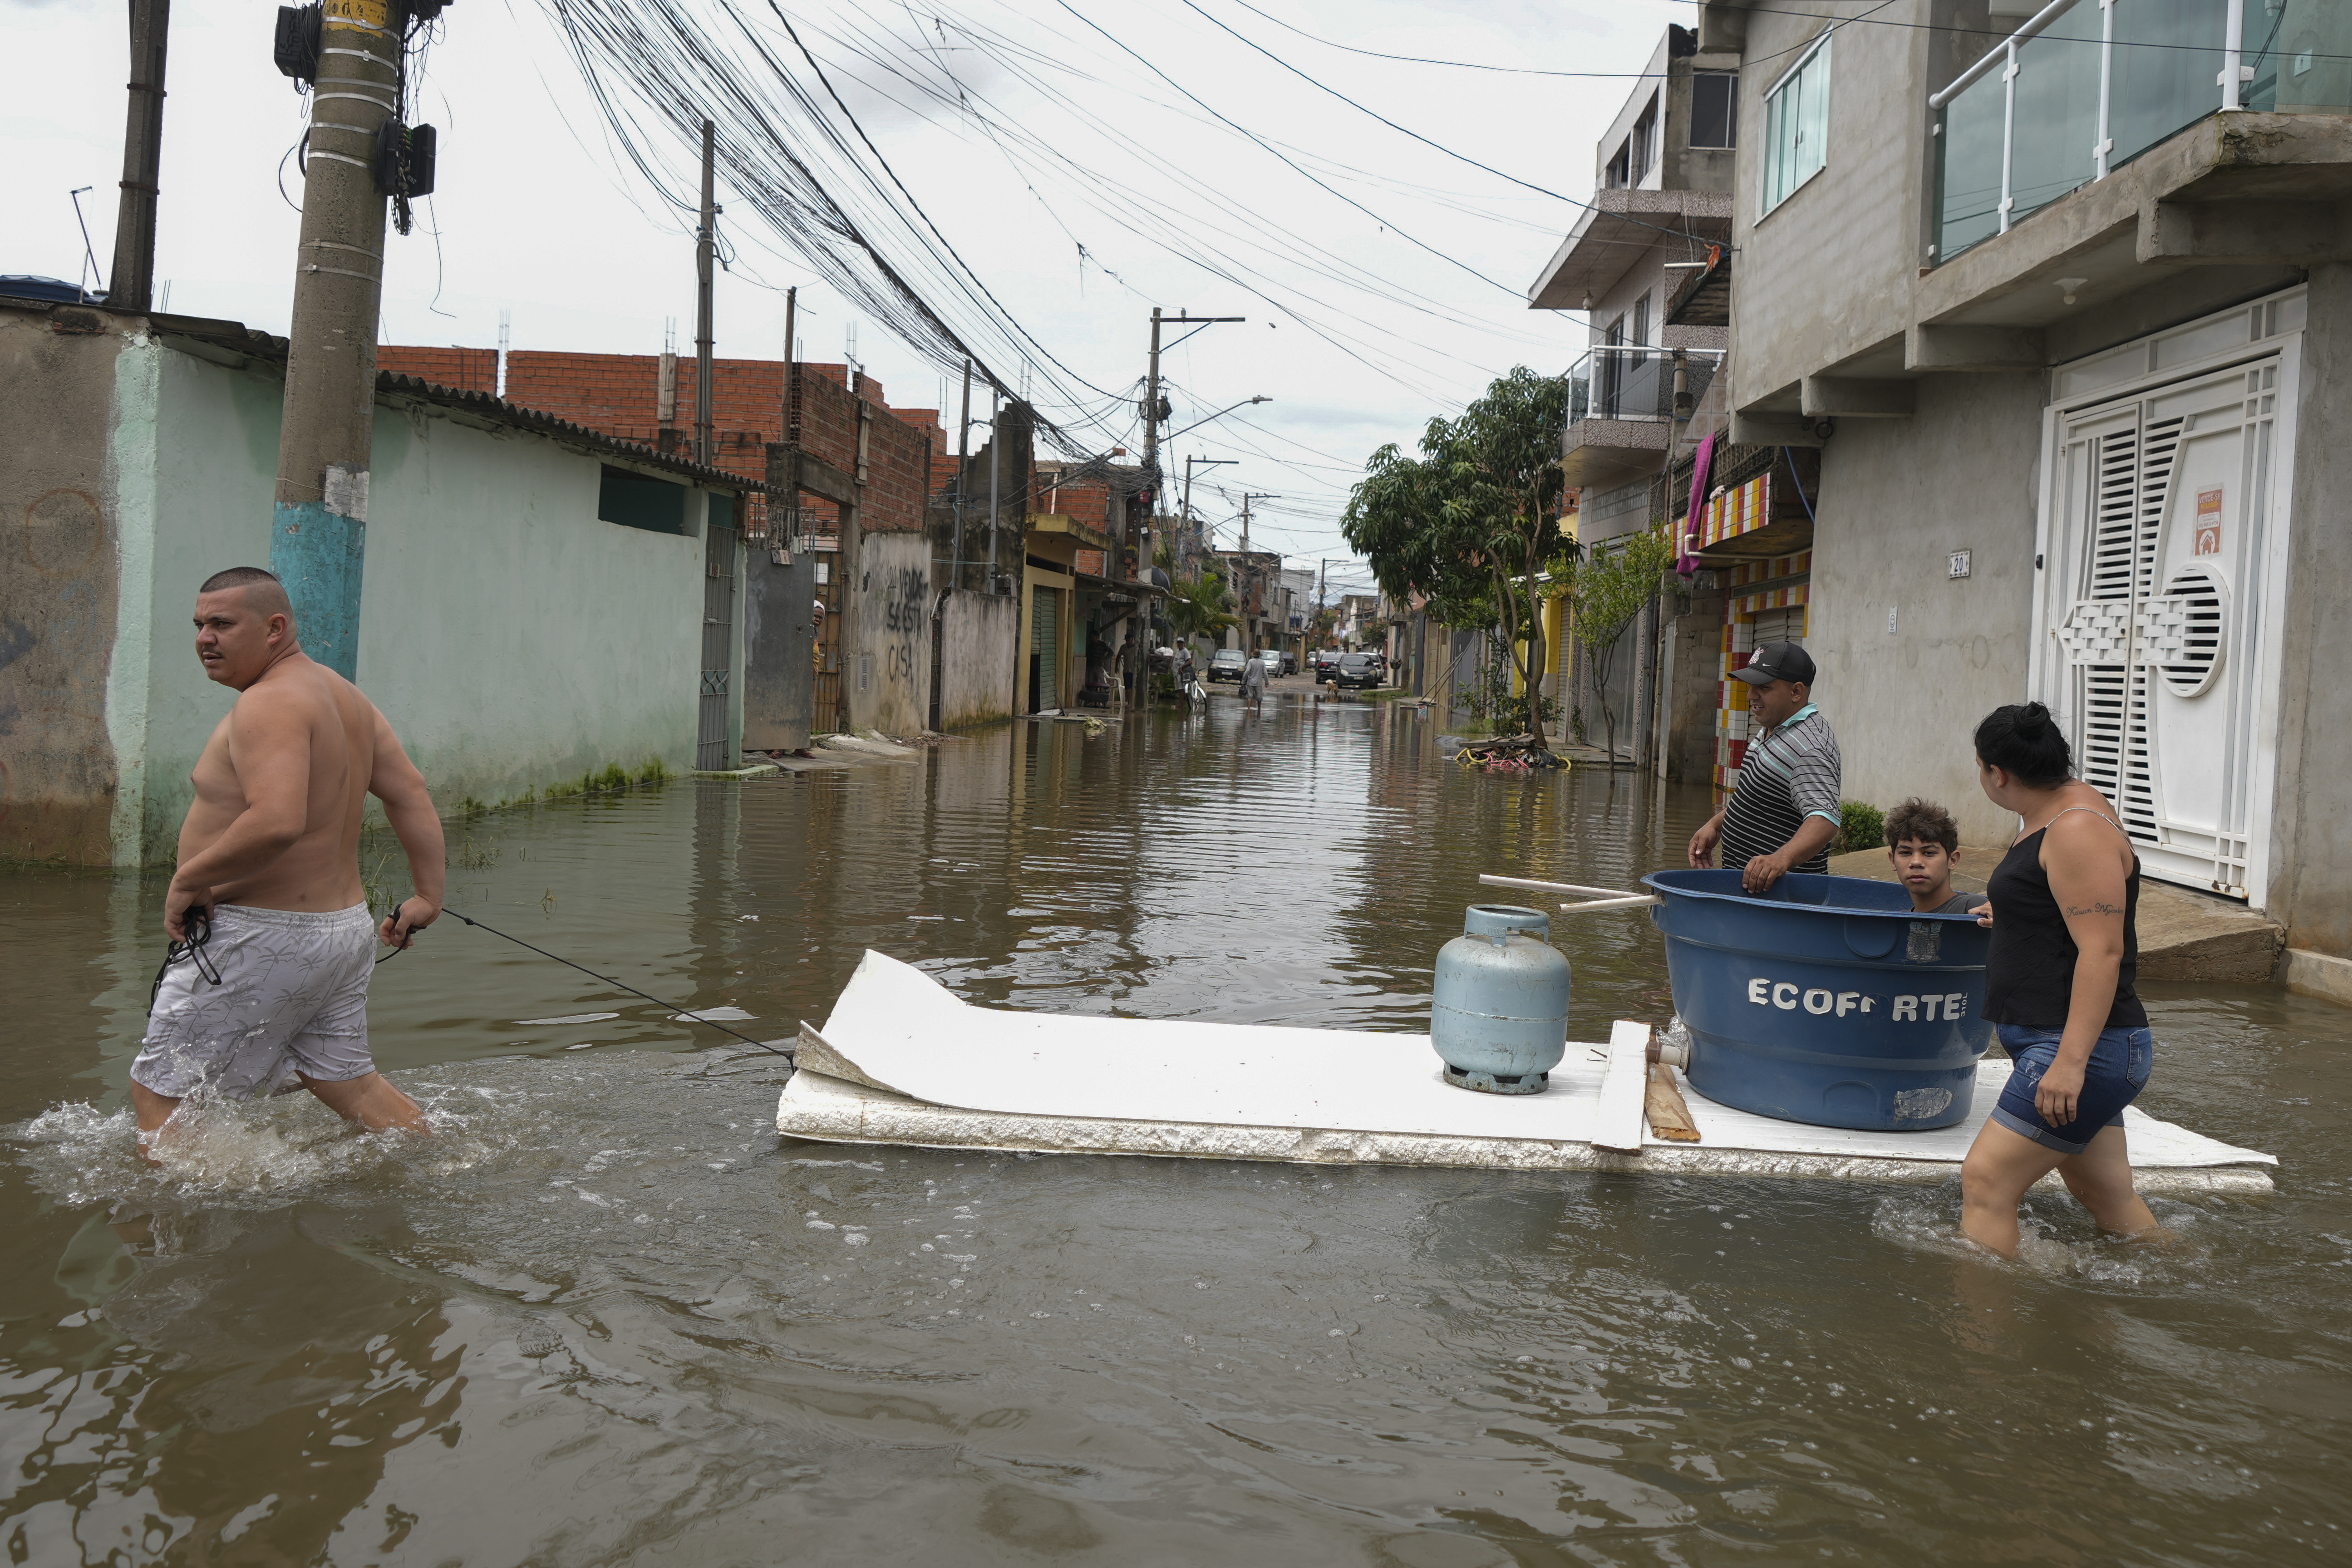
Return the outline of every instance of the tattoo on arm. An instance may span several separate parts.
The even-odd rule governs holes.
[[[2100,900],[2096,900],[2086,906],[2066,905],[2063,912],[2070,917],[2089,915],[2119,916],[2125,913],[2123,906],[2111,904]]]

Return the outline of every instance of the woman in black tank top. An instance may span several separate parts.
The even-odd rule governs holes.
[[[1987,1015],[2013,1061],[2010,1079],[1963,1164],[1963,1231],[2003,1256],[2014,1256],[2018,1243],[2017,1206],[2032,1184],[2053,1168],[2105,1231],[2132,1237],[2156,1232],[2156,1221],[2133,1187],[2121,1114],[2151,1075],[2153,1045],[2145,1011],[2135,992],[2139,861],[2112,805],[2095,789],[2072,777],[2068,743],[2045,708],[2034,703],[1996,710],[1975,734],[1981,786],[1990,800],[2020,814],[2020,835],[1987,884],[1991,904],[1979,915],[1993,931],[1988,964]]]

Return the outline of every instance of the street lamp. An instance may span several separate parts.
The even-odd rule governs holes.
[[[1233,412],[1241,407],[1274,401],[1268,395],[1257,395],[1236,404],[1195,422],[1181,430],[1172,432],[1163,439],[1167,442],[1171,442],[1180,436]]]

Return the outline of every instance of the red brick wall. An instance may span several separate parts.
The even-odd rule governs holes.
[[[498,355],[496,350],[457,347],[380,346],[377,352],[377,370],[414,377],[453,390],[487,393],[496,392]]]
[[[868,481],[864,526],[879,531],[920,529],[929,490],[954,471],[951,458],[940,468],[947,441],[935,409],[890,410],[878,382],[860,373],[856,400],[845,387],[847,370],[843,364],[803,363],[801,367],[800,439],[804,448],[845,470],[856,471],[858,401],[876,405],[868,437]],[[617,438],[658,445],[658,356],[515,351],[509,354],[507,399]],[[765,445],[783,438],[783,363],[776,361],[719,359],[712,364],[714,466],[752,481],[765,479]],[[394,347],[379,350],[381,366],[456,386],[489,390],[494,384],[496,355],[488,352]],[[675,426],[678,451],[690,453],[695,415],[695,370],[691,357],[681,357],[677,365]],[[832,531],[833,507],[812,497],[802,502],[806,524],[818,532]],[[485,356],[490,381],[451,381],[474,363],[458,355]]]
[[[1089,478],[1056,486],[1051,470],[1041,467],[1035,477],[1039,491],[1036,510],[1066,515],[1115,539],[1119,537],[1125,524],[1108,485],[1099,478]]]
[[[922,529],[936,458],[946,439],[933,410],[912,410],[898,414],[877,405],[866,431],[866,480],[860,526],[870,531],[909,531]],[[858,463],[859,403],[878,403],[879,384],[860,374],[861,399],[851,397],[836,367],[803,366],[797,409],[797,436],[803,449],[845,470],[855,472]],[[804,502],[804,510],[814,515],[816,509]]]

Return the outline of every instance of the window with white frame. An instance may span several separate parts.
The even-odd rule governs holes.
[[[1766,94],[1766,130],[1759,215],[1769,212],[1826,164],[1826,132],[1831,76],[1832,35],[1825,32],[1818,41]]]

